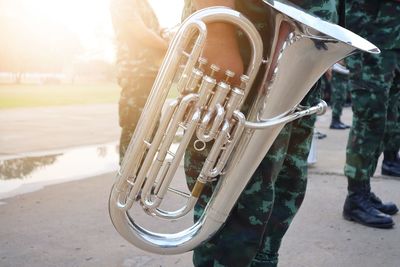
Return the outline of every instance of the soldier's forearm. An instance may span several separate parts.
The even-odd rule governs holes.
[[[202,56],[206,58],[211,62],[219,66],[223,71],[216,74],[216,79],[224,79],[223,74],[225,70],[232,70],[236,75],[233,81],[234,84],[238,84],[240,75],[243,73],[243,61],[241,57],[237,40],[237,31],[235,26],[229,23],[223,22],[215,22],[207,25],[207,37],[206,44],[204,48]],[[194,8],[197,10],[208,7],[217,6],[224,6],[235,9],[235,0],[194,0]],[[224,49],[220,50],[222,46]]]
[[[227,38],[233,38],[232,41],[235,37],[235,31],[233,26],[226,23],[214,23],[210,25],[209,26],[209,35],[211,36],[215,35],[222,39]],[[202,9],[207,7],[218,6],[224,6],[232,8],[235,8],[235,0],[194,0],[194,6],[196,10]]]
[[[235,1],[233,0],[195,0],[194,2],[194,6],[196,10],[212,6],[225,6],[233,8],[235,8]]]

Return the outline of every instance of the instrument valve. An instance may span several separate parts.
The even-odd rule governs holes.
[[[220,67],[219,66],[215,64],[211,64],[210,68],[211,70],[210,77],[213,77],[214,79],[215,73],[216,73],[220,71]]]
[[[249,76],[245,75],[241,75],[240,80],[241,81],[240,88],[243,90],[245,90],[249,81],[250,77],[249,79]]]
[[[234,72],[230,70],[226,70],[225,72],[226,78],[225,77],[225,82],[229,84],[229,80],[235,76],[235,73]]]
[[[198,69],[200,69],[203,73],[204,71],[204,67],[208,62],[209,61],[205,58],[201,57],[198,59]]]

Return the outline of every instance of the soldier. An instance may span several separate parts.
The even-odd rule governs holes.
[[[399,122],[400,118],[399,113],[399,97],[398,96],[389,99],[388,108],[388,118],[386,128],[388,131],[390,128],[390,134],[386,134],[384,138],[384,152],[383,150],[384,157],[382,162],[381,173],[384,175],[400,177],[400,159],[398,154],[400,145],[400,127]],[[397,89],[390,89],[393,90],[400,92],[400,81],[394,81],[392,86],[394,87],[397,86]],[[397,74],[396,78],[400,78],[400,75]]]
[[[343,218],[371,227],[390,228],[395,224],[390,216],[398,212],[397,206],[392,203],[384,203],[371,191],[370,180],[375,171],[378,159],[383,149],[384,140],[395,140],[398,130],[396,106],[388,105],[392,100],[397,102],[399,95],[398,85],[400,62],[400,24],[399,20],[400,8],[400,1],[384,1],[354,0],[348,2],[347,24],[349,29],[369,40],[381,49],[381,53],[377,55],[363,53],[350,57],[347,61],[350,72],[350,87],[353,115],[353,124],[349,134],[346,155],[346,162],[344,171],[348,181],[348,191],[343,210]]]
[[[117,80],[120,87],[122,87],[119,104],[119,124],[122,129],[120,139],[120,164],[124,155],[149,94],[163,56],[167,50],[168,44],[161,36],[161,29],[157,19],[147,0],[112,0],[110,8],[112,20],[116,36],[117,50]]]
[[[330,126],[330,129],[337,129],[341,130],[350,128],[350,126],[342,122],[340,118],[341,118],[343,107],[345,103],[347,95],[348,75],[349,74],[345,72],[345,68],[341,63],[334,64],[339,67],[343,67],[344,71],[338,71],[340,70],[335,71],[335,65],[332,72],[331,89],[332,89],[331,96],[331,100],[332,118]]]
[[[211,239],[194,250],[193,259],[194,266],[277,266],[278,260],[278,252],[282,239],[299,208],[304,198],[307,180],[307,159],[312,138],[313,129],[316,117],[312,116],[300,119],[286,125],[253,175],[222,229]],[[230,69],[239,74],[243,72],[243,63],[236,40],[236,32],[228,25],[215,23],[209,26],[205,56],[218,65],[223,69]],[[186,0],[185,10],[186,14],[208,6],[222,5],[234,8],[245,14],[256,25],[262,37],[267,17],[262,1],[228,0],[211,0],[207,1],[193,0]],[[304,0],[295,2],[304,8],[327,20],[337,21],[336,4],[334,0]],[[201,164],[207,155],[205,151],[199,153],[190,146],[185,156],[185,168],[188,184],[191,188],[201,169]],[[194,217],[196,221],[203,212],[212,190],[212,186],[208,186],[196,205]],[[308,106],[318,103],[320,95],[317,85],[300,104]],[[223,44],[224,50],[218,49]],[[250,52],[245,50],[243,56]]]
[[[382,163],[381,171],[382,175],[400,177],[400,159],[398,154],[398,150],[393,150],[389,148],[383,152],[384,156]]]

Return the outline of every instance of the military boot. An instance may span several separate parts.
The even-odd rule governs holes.
[[[369,191],[369,200],[371,203],[373,207],[377,209],[383,213],[390,215],[393,215],[397,213],[398,211],[398,207],[392,202],[382,202],[382,200],[371,191],[371,187],[369,182],[365,184],[365,189],[368,193]]]
[[[384,202],[372,192],[370,192],[370,202],[372,203],[373,207],[384,213],[389,215],[393,215],[397,213],[399,211],[398,208],[395,203],[391,202]]]
[[[388,215],[383,213],[375,207],[370,200],[371,193],[367,188],[367,186],[360,186],[360,188],[349,190],[350,191],[346,198],[343,209],[343,217],[347,220],[356,222],[370,227],[381,228],[392,228],[394,224],[392,218]]]
[[[330,125],[330,129],[340,129],[338,130],[346,129],[350,128],[350,126],[345,124],[341,122],[339,118],[332,118],[331,124]]]
[[[396,151],[384,151],[384,158],[382,162],[382,167],[381,171],[382,175],[384,175],[400,177],[400,160]]]

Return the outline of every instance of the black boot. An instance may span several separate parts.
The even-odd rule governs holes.
[[[318,131],[317,131],[314,133],[317,138],[319,139],[323,139],[327,137],[327,135]]]
[[[370,182],[368,181],[369,182],[364,182],[363,185],[364,186],[366,191],[369,195],[369,200],[374,208],[377,209],[383,213],[390,215],[393,215],[397,213],[398,211],[398,207],[393,202],[389,202],[383,203],[381,199],[373,193],[371,189]]]
[[[376,209],[370,200],[371,193],[369,188],[369,182],[358,182],[354,183],[349,183],[349,193],[345,201],[343,211],[343,217],[348,220],[356,222],[370,227],[381,228],[393,228],[394,223],[391,217],[387,215]]]
[[[383,160],[389,162],[393,162],[391,163],[396,164],[400,165],[400,159],[398,153],[398,151],[396,151],[384,150],[383,153],[384,157]]]
[[[390,215],[394,215],[395,214],[399,211],[397,206],[393,202],[389,202],[383,203],[380,198],[376,196],[373,192],[370,192],[370,202],[371,202],[373,207],[377,209],[383,213]]]
[[[383,161],[382,164],[381,172],[383,176],[384,175],[391,176],[400,177],[400,166],[392,162],[388,161]]]
[[[400,159],[399,159],[397,151],[384,151],[384,158],[382,162],[382,166],[381,173],[384,175],[400,177]]]
[[[350,126],[345,124],[341,122],[339,118],[332,118],[331,124],[330,125],[330,129],[338,129],[343,130],[341,129],[346,129],[350,128]]]

